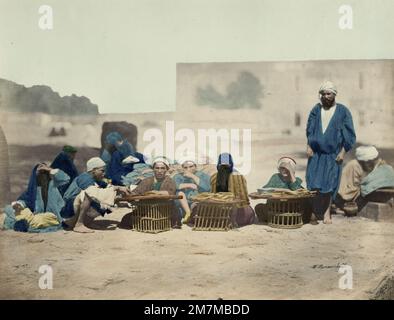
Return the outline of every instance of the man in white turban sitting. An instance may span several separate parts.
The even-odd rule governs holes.
[[[127,194],[131,192],[125,187],[108,185],[103,181],[105,172],[105,163],[100,157],[93,157],[86,162],[87,171],[75,178],[66,191],[64,195],[65,205],[60,213],[64,220],[63,224],[66,229],[73,229],[74,232],[85,233],[90,233],[95,232],[88,227],[92,225],[94,219],[100,215],[104,216],[104,214],[111,212],[111,207],[114,206],[115,198],[118,193]]]
[[[295,173],[296,167],[296,161],[289,157],[281,157],[278,162],[278,172],[271,176],[270,180],[262,188],[271,188],[275,189],[275,188],[295,190],[303,188],[302,185],[302,181],[300,177],[296,177]]]
[[[394,169],[379,157],[378,150],[373,146],[361,146],[356,149],[356,158],[347,163],[342,172],[340,184],[336,201],[338,207],[342,208],[345,202],[357,202],[359,212],[366,203],[368,201],[367,196],[378,189],[388,187],[394,187]]]

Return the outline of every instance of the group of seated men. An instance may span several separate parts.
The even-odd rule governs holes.
[[[200,193],[217,193],[222,192],[231,193],[239,200],[234,217],[234,223],[239,226],[255,222],[255,214],[249,203],[246,179],[234,169],[234,164],[231,154],[223,153],[218,157],[217,172],[210,176],[206,173],[197,169],[197,160],[192,157],[185,157],[177,162],[183,167],[180,172],[173,176],[169,176],[170,162],[166,157],[156,157],[150,165],[146,164],[144,156],[134,150],[133,146],[117,132],[113,132],[107,135],[105,147],[100,157],[93,157],[86,162],[86,171],[79,174],[74,164],[74,160],[77,149],[66,145],[50,166],[44,163],[37,164],[33,169],[26,191],[14,202],[5,208],[6,217],[4,225],[6,229],[28,232],[44,232],[63,229],[84,233],[94,232],[94,221],[96,217],[111,212],[119,196],[130,195],[143,195],[147,193],[165,195],[178,195],[182,198],[176,201],[173,220],[173,227],[180,228],[182,224],[192,222],[192,213],[194,206],[193,197]]]
[[[34,167],[26,190],[17,200],[5,208],[6,217],[4,225],[6,229],[13,229],[17,231],[42,232],[65,229],[83,233],[93,232],[95,218],[111,212],[118,196],[153,194],[182,196],[176,202],[172,224],[173,228],[180,228],[183,223],[193,223],[193,210],[196,205],[193,197],[202,193],[230,193],[239,201],[233,215],[234,225],[241,226],[253,223],[256,219],[255,211],[250,207],[246,179],[235,170],[232,156],[228,152],[219,155],[215,173],[210,176],[205,172],[197,169],[197,160],[193,157],[185,157],[179,160],[182,170],[173,176],[169,175],[170,163],[166,157],[155,158],[150,165],[145,163],[145,156],[135,151],[133,146],[117,132],[107,134],[105,147],[100,157],[93,157],[86,162],[86,172],[79,174],[74,164],[76,149],[66,145],[50,166],[44,163],[38,164]],[[394,186],[394,170],[381,159],[375,146],[363,146],[356,149],[356,159],[351,161],[344,167],[336,203],[340,208],[345,202],[354,201],[361,209],[370,193],[382,187]],[[278,162],[278,170],[262,188],[267,189],[283,189],[296,190],[303,188],[301,179],[296,176],[296,161],[289,157],[281,157]],[[120,225],[129,225],[129,216],[125,215]]]

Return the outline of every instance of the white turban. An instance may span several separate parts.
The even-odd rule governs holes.
[[[178,163],[182,165],[187,162],[191,162],[195,164],[196,165],[197,165],[198,160],[196,155],[192,153],[190,153],[185,156],[181,157],[178,162]]]
[[[295,160],[289,157],[283,157],[279,159],[278,164],[278,169],[282,167],[288,169],[289,171],[290,169],[294,176],[295,175],[296,165],[296,164]]]
[[[337,89],[335,85],[330,81],[325,81],[321,86],[319,90],[319,94],[320,94],[324,91],[328,91],[334,93],[336,96],[337,94]]]
[[[373,160],[377,158],[379,154],[377,150],[374,146],[361,146],[356,149],[356,153],[355,153],[357,161],[368,161]]]
[[[90,159],[89,159],[86,164],[87,168],[87,172],[89,172],[95,169],[105,167],[106,165],[104,161],[100,158],[98,157],[94,157]]]
[[[153,168],[154,166],[157,162],[161,162],[165,164],[169,170],[170,165],[169,160],[164,157],[158,157],[154,159],[152,165]]]

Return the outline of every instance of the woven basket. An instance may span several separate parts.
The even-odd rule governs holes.
[[[295,228],[299,228],[303,225],[302,214],[305,210],[305,203],[303,200],[295,199],[271,199],[267,201],[268,211],[268,225],[272,227],[279,228],[291,229]]]
[[[275,228],[290,229],[294,229],[302,227],[303,223],[302,218],[302,214],[298,213],[283,213],[281,214],[276,214],[270,215],[270,219],[268,225]]]
[[[231,213],[236,204],[232,203],[225,203],[205,202],[201,202],[197,204],[196,213],[194,217],[195,221],[194,225],[193,230],[200,231],[227,231],[232,228],[231,217]]]
[[[174,212],[174,202],[166,200],[146,200],[144,201],[136,202],[133,204],[134,208],[131,221],[132,226],[132,230],[141,232],[150,233],[157,233],[171,230],[171,219]]]

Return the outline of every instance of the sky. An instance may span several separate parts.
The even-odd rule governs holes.
[[[264,61],[287,61],[341,59],[394,59],[394,13],[394,0],[296,0],[82,0],[0,0],[0,77],[28,86],[40,84],[48,85],[61,95],[77,94],[86,96],[98,105],[101,113],[124,113],[174,111],[176,107],[176,63]],[[39,28],[39,7],[47,4],[53,9],[53,30],[43,30]],[[338,23],[342,16],[338,9],[345,4],[351,6],[353,15],[353,28],[342,30]]]

